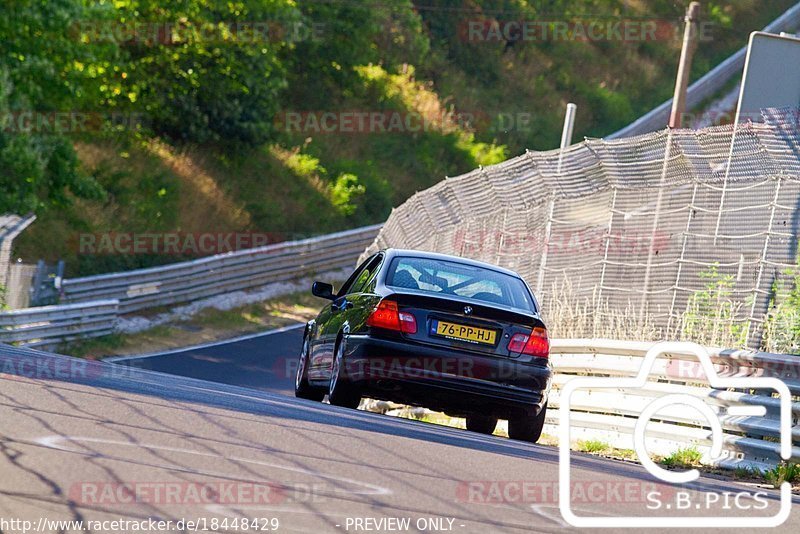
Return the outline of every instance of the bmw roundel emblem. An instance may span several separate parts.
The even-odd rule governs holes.
[[[464,312],[466,315],[470,315],[473,311],[472,307],[470,306],[465,306],[464,308]]]

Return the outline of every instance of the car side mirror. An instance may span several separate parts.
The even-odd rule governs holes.
[[[334,300],[336,297],[333,292],[333,286],[327,283],[315,281],[312,286],[312,294],[318,297],[329,300]]]

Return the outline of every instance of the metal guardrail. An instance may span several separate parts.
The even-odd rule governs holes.
[[[30,214],[23,217],[7,214],[0,214],[0,286],[6,286],[11,258],[11,250],[14,239],[26,228],[35,221],[36,215]],[[0,304],[2,304],[2,295],[0,295]]]
[[[688,87],[686,98],[686,109],[692,109],[705,100],[710,98],[725,87],[728,82],[743,71],[746,54],[745,46]],[[663,129],[667,126],[672,104],[671,98],[632,123],[606,137],[607,140],[629,137]],[[796,31],[800,25],[800,2],[765,27],[763,31],[771,33],[776,33],[784,31]]]
[[[303,240],[281,243],[152,268],[64,280],[62,302],[71,303],[113,298],[120,301],[120,313],[124,314],[147,308],[186,302],[239,290],[249,289],[271,283],[290,280],[320,271],[328,271],[352,266],[359,255],[376,236],[380,226],[376,225]]]
[[[780,464],[780,401],[770,390],[745,390],[719,389],[711,387],[696,356],[689,352],[670,352],[657,359],[644,388],[582,389],[575,392],[570,399],[570,419],[573,440],[598,440],[620,449],[632,449],[634,427],[642,410],[655,399],[670,394],[684,394],[701,399],[718,415],[723,431],[723,458],[712,461],[709,457],[711,445],[711,428],[702,415],[682,406],[672,406],[658,412],[648,425],[646,445],[650,454],[666,456],[682,448],[695,447],[703,454],[705,462],[722,468],[753,467],[764,469]],[[568,381],[576,377],[634,377],[639,370],[645,355],[656,343],[589,339],[560,339],[552,341],[551,357],[556,373],[546,423],[546,432],[556,435],[560,420],[561,390]],[[770,377],[781,379],[788,387],[795,402],[800,396],[800,356],[709,348],[710,357],[719,378]],[[800,401],[792,404],[792,462],[800,462]],[[764,407],[765,416],[735,415],[735,407]]]
[[[147,308],[184,303],[237,291],[259,287],[267,284],[294,280],[318,273],[353,267],[359,255],[376,237],[380,225],[376,225],[302,240],[281,243],[152,268],[64,280],[62,284],[64,304],[16,310],[0,314],[0,343],[15,343],[27,346],[51,347],[60,343],[82,338],[95,337],[112,333],[118,316]]]
[[[106,335],[114,332],[119,310],[119,302],[114,299],[67,305],[47,306],[10,311],[0,315],[0,343],[18,343],[33,347],[47,347],[72,340]]]

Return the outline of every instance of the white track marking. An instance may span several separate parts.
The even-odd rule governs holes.
[[[159,445],[137,444],[122,441],[88,437],[51,435],[35,439],[34,442],[46,447],[67,452],[86,454],[86,451],[65,446],[62,442],[85,442],[163,451],[173,452],[213,458],[219,458],[219,455],[186,449]],[[327,474],[314,470],[260,461],[246,458],[229,456],[225,459],[309,475],[316,477],[368,488],[364,490],[343,490],[333,487],[332,492],[360,495],[388,495],[393,493],[390,489],[380,486],[348,478]],[[211,476],[226,477],[231,476],[227,473],[208,471],[196,471],[197,474]],[[152,465],[164,469],[175,469],[175,465]],[[111,457],[107,457],[113,459],[122,459]]]

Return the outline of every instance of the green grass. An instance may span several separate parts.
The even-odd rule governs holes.
[[[576,450],[583,452],[591,453],[595,454],[602,453],[611,449],[612,447],[608,443],[598,440],[581,440],[577,442],[575,449]]]
[[[131,338],[123,334],[115,333],[109,335],[70,342],[59,347],[57,351],[59,353],[84,358],[98,352],[109,352],[124,347]],[[172,328],[161,326],[153,329],[153,333],[160,335],[170,335]]]
[[[759,478],[763,475],[760,470],[749,467],[737,467],[733,470],[732,474],[735,479],[746,479]]]
[[[669,467],[684,467],[697,467],[701,465],[702,453],[695,447],[690,447],[686,448],[681,448],[662,459],[661,463]]]
[[[761,474],[766,482],[776,488],[785,482],[794,483],[800,483],[800,464],[782,462],[782,463],[771,469],[762,471]]]

